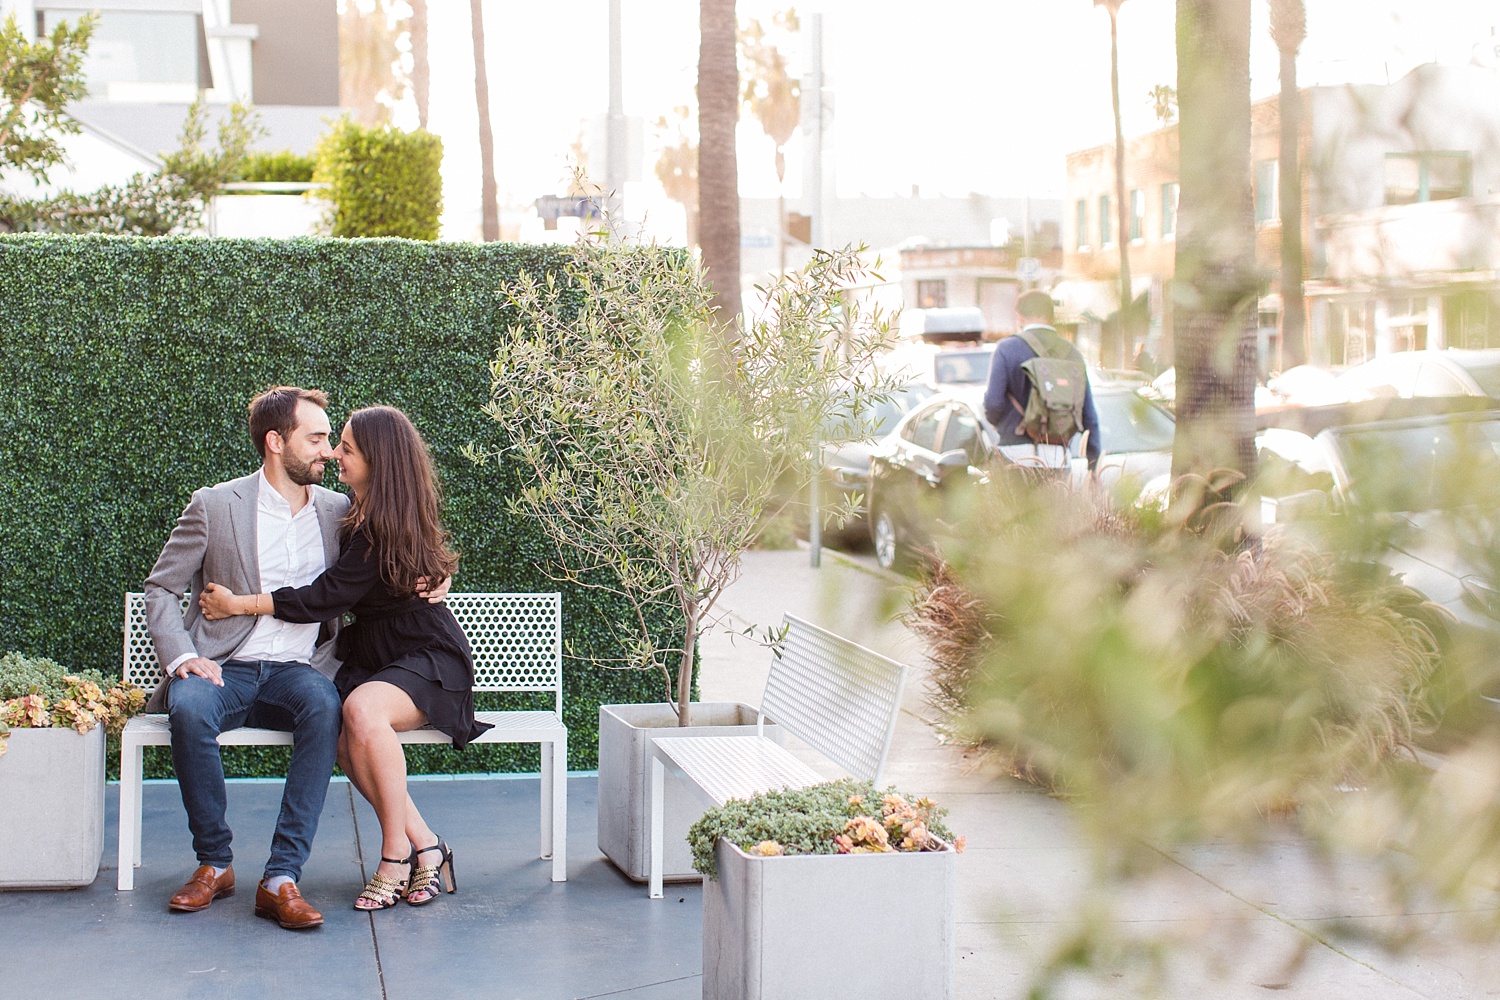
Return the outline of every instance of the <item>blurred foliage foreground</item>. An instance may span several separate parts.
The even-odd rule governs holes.
[[[1331,868],[1351,858],[1382,873],[1395,912],[1450,913],[1472,933],[1490,935],[1500,926],[1500,712],[1478,695],[1495,671],[1495,633],[1466,628],[1388,571],[1378,558],[1393,529],[1391,519],[1350,509],[1303,523],[1262,527],[1228,496],[1242,485],[1226,474],[1178,481],[1168,501],[1153,505],[1002,478],[974,495],[965,530],[925,579],[909,617],[934,662],[933,699],[954,738],[990,749],[1014,773],[1068,800],[1093,852],[1092,891],[1079,906],[1079,929],[1052,957],[1041,982],[1072,967],[1101,968],[1134,956],[1160,971],[1164,948],[1111,917],[1114,888],[1173,869],[1172,850],[1207,842],[1254,847],[1291,837]],[[1494,507],[1460,502],[1446,511],[1494,555]],[[1412,938],[1417,917],[1351,930],[1393,945]],[[1455,476],[1470,497],[1490,494]]]

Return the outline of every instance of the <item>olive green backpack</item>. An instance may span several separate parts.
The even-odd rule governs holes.
[[[1021,415],[1019,429],[1036,443],[1066,445],[1083,430],[1083,409],[1087,385],[1086,366],[1077,348],[1052,330],[1033,327],[1018,334],[1037,355],[1020,366],[1027,379],[1029,388],[1024,408],[1012,396],[1011,401]]]

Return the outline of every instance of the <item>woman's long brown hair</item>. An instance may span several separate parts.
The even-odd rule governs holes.
[[[369,533],[380,564],[381,579],[396,593],[415,594],[421,578],[433,587],[452,574],[458,565],[458,556],[451,548],[439,517],[440,503],[437,479],[427,447],[408,417],[400,410],[383,405],[357,409],[349,416],[349,431],[369,466],[369,482],[355,498],[345,522],[347,529],[362,527]]]

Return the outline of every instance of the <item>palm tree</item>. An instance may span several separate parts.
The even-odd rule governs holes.
[[[494,143],[489,104],[482,9],[482,0],[470,0],[475,72],[476,103],[478,111],[482,180],[482,239],[486,242],[499,240],[498,202],[494,166]]]
[[[369,128],[383,124],[390,118],[390,102],[398,96],[400,84],[397,72],[398,51],[396,45],[398,30],[391,20],[389,3],[377,3],[367,10],[355,3],[349,2],[341,13],[339,26],[340,104],[352,110],[354,120]]]
[[[1116,240],[1119,252],[1119,309],[1104,352],[1103,361],[1106,367],[1124,367],[1126,352],[1129,348],[1127,319],[1132,313],[1133,296],[1129,260],[1129,209],[1125,176],[1125,151],[1120,100],[1117,17],[1124,0],[1094,0],[1094,5],[1106,8],[1110,19],[1111,41],[1111,86],[1115,131]]]
[[[1180,154],[1180,206],[1173,291],[1177,365],[1176,430],[1172,472],[1206,474],[1225,467],[1251,476],[1255,465],[1253,392],[1256,361],[1256,311],[1258,292],[1254,253],[1254,216],[1250,177],[1250,111],[1249,60],[1251,0],[1176,0]]]
[[[737,60],[735,0],[700,0],[700,51],[698,67],[699,137],[698,177],[699,187],[699,236],[703,264],[714,293],[717,320],[731,330],[741,311],[740,278],[740,234],[735,133],[740,100]]]
[[[777,231],[778,271],[786,272],[786,218],[784,184],[786,169],[784,148],[795,133],[800,121],[800,82],[788,72],[786,57],[767,36],[767,29],[756,19],[751,19],[742,32],[740,43],[748,67],[742,95],[745,107],[759,120],[763,130],[775,145],[775,163],[778,180],[778,216]],[[787,35],[794,35],[799,29],[799,22],[794,8],[773,16],[772,26]]]
[[[673,110],[674,118],[670,123],[666,116],[660,116],[653,125],[664,143],[655,166],[655,174],[666,195],[683,206],[686,219],[686,244],[690,247],[698,245],[698,143],[689,133],[690,109],[686,106],[678,106]]]
[[[1279,139],[1279,195],[1281,226],[1281,283],[1282,317],[1281,344],[1283,368],[1289,368],[1307,361],[1305,305],[1302,286],[1303,266],[1300,142],[1302,110],[1296,75],[1296,55],[1306,36],[1306,14],[1304,0],[1270,0],[1271,34],[1280,54]]]
[[[412,10],[409,27],[413,59],[411,82],[418,114],[418,128],[425,131],[428,127],[430,96],[430,73],[428,31],[428,13],[427,0],[408,0]]]

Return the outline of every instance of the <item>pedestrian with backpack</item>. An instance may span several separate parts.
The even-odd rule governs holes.
[[[1101,449],[1098,420],[1084,360],[1075,346],[1060,336],[1054,327],[1054,303],[1048,293],[1036,289],[1019,295],[1016,305],[1019,333],[1001,340],[994,350],[984,402],[986,418],[998,432],[1000,454],[1018,466],[1047,469],[1067,469],[1070,449],[1080,435],[1090,471],[1094,471]]]

